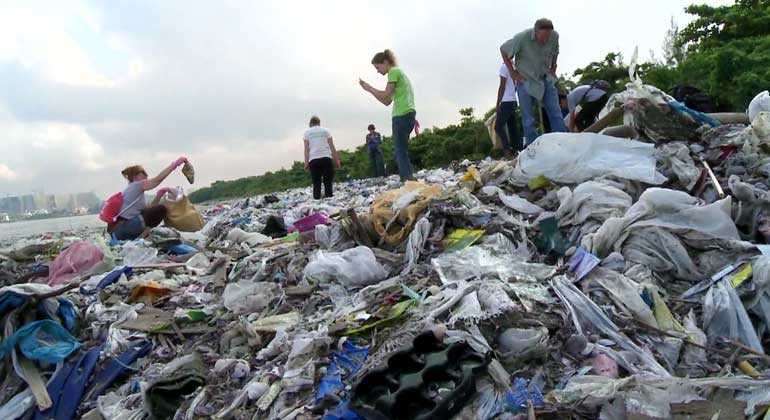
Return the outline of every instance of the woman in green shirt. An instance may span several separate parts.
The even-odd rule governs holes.
[[[394,54],[389,49],[375,54],[371,62],[379,73],[388,77],[387,84],[385,90],[379,90],[362,80],[358,80],[364,90],[372,94],[379,101],[388,107],[393,102],[392,115],[392,135],[395,152],[395,159],[398,166],[401,181],[414,180],[408,152],[408,140],[415,126],[416,113],[412,86],[410,80],[398,66]]]

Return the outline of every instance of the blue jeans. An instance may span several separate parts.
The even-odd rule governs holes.
[[[521,83],[517,85],[518,95],[522,117],[522,123],[527,145],[531,144],[539,135],[536,127],[535,106],[535,99],[528,92],[524,84]],[[542,101],[542,105],[545,110],[553,132],[568,132],[563,119],[559,103],[557,90],[553,81],[545,78],[545,92]]]
[[[376,149],[369,149],[369,153],[370,161],[372,169],[372,176],[375,178],[385,176],[385,172],[383,156],[382,151],[378,148]]]
[[[408,151],[408,145],[409,137],[415,126],[416,111],[410,113],[392,118],[392,130],[395,158],[398,168],[401,182],[414,179]]]
[[[137,238],[145,231],[145,223],[142,215],[138,215],[131,219],[122,221],[118,224],[113,231],[112,234],[117,240],[132,240]]]
[[[509,101],[511,102],[501,102],[496,116],[495,129],[501,140],[502,144],[504,150],[509,150],[519,151],[523,150],[522,139],[518,126],[515,113],[517,108],[517,102]]]

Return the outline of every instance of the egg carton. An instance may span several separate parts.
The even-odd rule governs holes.
[[[350,406],[353,411],[368,420],[404,420],[408,419],[423,420],[437,419],[446,420],[457,414],[475,393],[475,376],[486,368],[489,361],[489,355],[478,353],[465,342],[445,344],[437,339],[430,330],[417,336],[411,344],[391,355],[384,364],[363,376],[354,387]]]

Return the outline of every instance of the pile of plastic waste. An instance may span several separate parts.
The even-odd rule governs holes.
[[[770,113],[760,110],[742,124],[723,124],[717,117],[690,110],[637,79],[608,103],[606,114],[619,108],[634,140],[595,133],[543,135],[513,161],[462,162],[445,169],[419,172],[417,182],[400,183],[393,178],[339,183],[334,198],[313,202],[308,188],[213,205],[203,211],[206,224],[199,232],[181,232],[161,225],[143,239],[119,243],[97,234],[18,241],[0,253],[0,358],[0,418],[5,419],[344,419],[431,418],[612,419],[763,418],[770,407],[770,357],[765,353],[770,333]]]

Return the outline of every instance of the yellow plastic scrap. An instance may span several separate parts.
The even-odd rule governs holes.
[[[485,232],[484,230],[478,230],[456,229],[444,239],[443,244],[446,252],[453,252],[462,250],[470,246],[481,238]]]
[[[744,360],[737,363],[737,367],[745,374],[752,377],[757,377],[761,376],[760,372],[755,369],[748,361]]]
[[[733,287],[737,287],[741,284],[746,280],[752,276],[753,270],[751,264],[746,264],[741,270],[731,277],[731,280]]]
[[[415,224],[426,210],[430,203],[441,194],[442,188],[437,185],[429,185],[418,182],[408,181],[402,188],[385,192],[376,198],[371,208],[371,222],[376,232],[384,242],[390,245],[398,245],[406,239],[413,229]],[[400,198],[408,194],[418,194],[405,208],[394,210],[393,204]]]
[[[467,171],[466,174],[461,177],[460,181],[460,185],[468,188],[469,190],[474,191],[483,185],[481,175],[478,170],[475,166],[470,166]]]
[[[538,189],[542,189],[549,190],[556,186],[547,178],[543,175],[541,175],[529,182],[528,187],[530,191],[534,191]]]
[[[653,300],[653,313],[660,329],[666,331],[674,330],[681,332],[685,331],[684,327],[675,319],[664,301],[656,290],[648,289]]]

